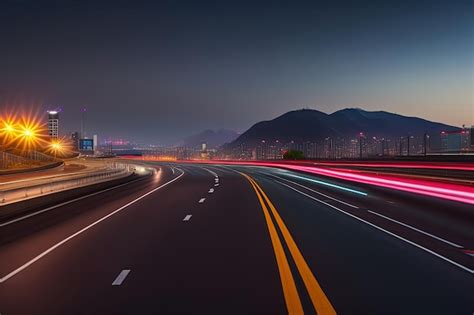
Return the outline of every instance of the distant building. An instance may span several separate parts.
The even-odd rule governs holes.
[[[81,133],[76,131],[71,133],[71,139],[72,145],[74,150],[79,150],[79,141],[81,138]]]
[[[470,133],[470,143],[471,149],[474,149],[474,126],[471,126]]]
[[[445,131],[441,132],[441,148],[443,152],[458,152],[465,151],[469,149],[470,140],[470,132],[468,128],[464,128],[460,131]]]
[[[470,151],[470,146],[472,139],[472,135],[469,128],[463,128],[461,132],[461,150],[464,151]]]
[[[58,138],[59,134],[59,115],[58,111],[48,111],[48,133],[51,138]]]
[[[202,143],[201,145],[200,158],[203,159],[209,159],[210,157],[210,153],[207,149],[207,145],[206,143]]]
[[[79,140],[79,151],[83,154],[90,155],[94,154],[94,143],[93,139],[89,139],[85,138]]]
[[[94,136],[93,134],[93,151],[95,152],[97,151],[98,141],[98,137],[96,133]]]

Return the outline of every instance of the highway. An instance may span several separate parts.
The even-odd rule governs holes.
[[[155,175],[30,216],[0,223],[0,314],[341,314],[472,314],[474,310],[474,214],[472,205],[293,171],[266,167],[187,164],[150,162],[158,171]]]

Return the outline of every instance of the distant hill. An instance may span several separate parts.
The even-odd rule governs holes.
[[[459,128],[414,117],[409,117],[383,111],[375,111],[371,112],[360,109],[351,108],[338,111],[331,114],[327,114],[316,110],[306,109],[291,111],[284,114],[270,121],[264,121],[257,123],[241,135],[228,146],[233,147],[244,143],[247,145],[255,145],[263,140],[272,141],[289,142],[314,141],[323,139],[327,137],[354,138],[361,132],[369,136],[384,137],[396,137],[410,135],[421,135],[424,133],[438,133],[444,130],[459,130]]]
[[[230,143],[238,137],[238,133],[234,131],[225,129],[214,130],[205,130],[201,132],[190,136],[183,139],[179,145],[191,148],[197,147],[201,146],[202,143],[206,143],[208,148],[216,148],[226,143]]]

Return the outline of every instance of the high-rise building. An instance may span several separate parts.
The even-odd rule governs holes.
[[[93,149],[95,153],[97,151],[98,143],[98,138],[97,134],[94,134],[93,137]]]
[[[81,138],[80,132],[76,131],[71,133],[71,139],[72,145],[74,150],[79,150],[79,141]]]
[[[459,131],[443,131],[441,134],[441,148],[443,152],[458,152],[468,150],[469,142],[469,130],[466,128]]]
[[[59,134],[59,115],[58,111],[48,111],[48,133],[51,138],[58,138]]]

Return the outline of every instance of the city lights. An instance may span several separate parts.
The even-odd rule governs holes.
[[[19,132],[16,137],[17,147],[21,150],[26,151],[34,149],[40,146],[44,141],[45,136],[43,133],[44,130],[39,122],[33,118],[24,117],[19,125]]]
[[[40,120],[36,115],[29,114],[19,116],[7,115],[0,117],[0,150],[22,156],[32,156],[31,153],[35,151],[56,158],[66,157],[71,153],[72,147],[70,142],[63,138],[54,138],[49,135],[45,123]]]
[[[10,117],[4,119],[0,119],[0,127],[1,125],[0,132],[0,138],[2,138],[2,143],[5,145],[15,137],[18,131],[18,127],[16,122],[15,122],[14,118]]]
[[[25,115],[25,116],[18,118],[11,116],[4,118],[0,118],[0,137],[4,150],[19,150],[24,151],[40,149],[41,150],[46,142],[43,124],[35,117],[31,115]]]

